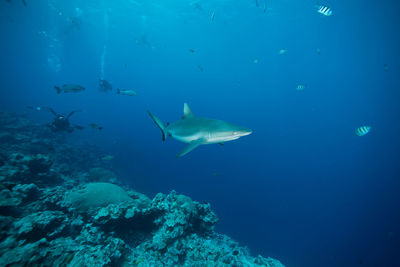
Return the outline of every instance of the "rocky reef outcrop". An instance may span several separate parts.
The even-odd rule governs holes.
[[[218,219],[208,203],[200,203],[173,191],[168,194],[159,193],[152,199],[121,184],[113,172],[102,167],[98,155],[92,149],[84,165],[79,166],[75,161],[85,149],[69,143],[62,136],[49,132],[45,126],[37,125],[24,118],[9,113],[0,113],[0,266],[172,266],[260,266],[279,267],[283,266],[279,261],[269,258],[251,256],[248,250],[226,236],[215,232],[214,227]]]

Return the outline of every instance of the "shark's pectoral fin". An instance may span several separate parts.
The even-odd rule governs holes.
[[[185,155],[193,150],[197,147],[205,142],[205,140],[203,139],[196,139],[198,140],[194,140],[191,142],[176,156],[177,158]]]
[[[222,143],[218,143],[219,145],[224,146],[224,143],[220,142]]]

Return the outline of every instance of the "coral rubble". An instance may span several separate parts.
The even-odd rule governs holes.
[[[37,125],[22,117],[7,113],[0,113],[0,266],[245,266],[260,266],[279,267],[283,266],[280,262],[271,258],[252,257],[247,249],[226,236],[214,232],[214,226],[219,219],[208,204],[201,204],[173,191],[166,195],[159,193],[152,199],[120,184],[114,172],[102,168],[94,151],[87,154],[85,165],[79,165],[75,159],[80,157],[85,149],[69,143],[61,136],[53,133],[44,126]]]

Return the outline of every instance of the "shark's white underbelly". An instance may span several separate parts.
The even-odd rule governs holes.
[[[201,139],[205,139],[204,136],[200,135],[195,135],[183,136],[175,135],[171,135],[173,138],[181,142],[188,143],[189,143],[195,140]]]
[[[240,137],[236,136],[214,136],[209,133],[204,133],[206,134],[198,134],[183,136],[172,135],[173,138],[181,142],[188,143],[189,143],[196,140],[202,139],[204,140],[203,144],[212,144],[221,143],[238,139]]]

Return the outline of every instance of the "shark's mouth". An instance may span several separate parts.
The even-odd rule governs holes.
[[[233,135],[239,137],[237,138],[244,136],[250,135],[252,132],[253,131],[241,131],[239,132],[233,132]]]
[[[240,136],[230,136],[232,137],[228,137],[224,138],[224,141],[230,141],[235,140],[240,138]]]

